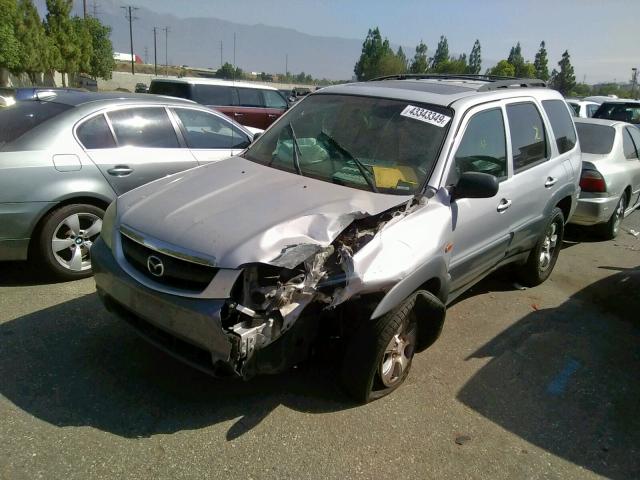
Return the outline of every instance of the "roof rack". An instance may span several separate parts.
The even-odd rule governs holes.
[[[437,74],[425,73],[423,74],[400,74],[383,76],[368,80],[371,81],[396,80],[415,79],[419,80],[424,79],[447,80],[462,80],[483,81],[488,83],[477,90],[479,91],[488,91],[515,87],[524,88],[544,88],[548,85],[543,80],[535,79],[529,79],[505,76],[488,75],[482,74]]]

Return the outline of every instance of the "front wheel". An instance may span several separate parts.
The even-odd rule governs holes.
[[[365,320],[349,342],[343,362],[341,376],[342,384],[349,394],[360,403],[367,403],[387,395],[392,392],[402,384],[409,373],[418,337],[417,323],[412,312],[415,301],[415,294],[404,301],[399,308],[375,320]]]
[[[550,275],[555,265],[561,249],[564,232],[564,226],[565,220],[561,208],[555,207],[551,213],[544,230],[534,248],[530,253],[526,263],[520,269],[517,273],[520,281],[525,286],[532,287],[543,283]]]
[[[90,253],[91,247],[100,234],[104,211],[96,206],[85,204],[66,205],[52,212],[44,218],[38,241],[38,261],[42,261],[47,270],[57,278],[64,280],[73,280],[87,277],[92,274]]]

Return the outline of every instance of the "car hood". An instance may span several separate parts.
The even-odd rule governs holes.
[[[354,219],[377,214],[410,200],[412,196],[379,194],[333,184],[264,166],[237,156],[226,160],[210,164],[158,180],[129,192],[118,199],[118,223],[134,230],[145,238],[160,242],[170,249],[199,256],[222,268],[236,268],[245,264],[259,262],[292,268],[320,249],[329,245]]]

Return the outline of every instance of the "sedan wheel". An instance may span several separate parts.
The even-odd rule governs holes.
[[[93,243],[97,238],[101,231],[102,221],[97,215],[90,213],[77,213],[69,216],[59,223],[53,234],[51,241],[51,245],[54,256],[60,265],[72,271],[79,272],[91,269],[90,250]]]
[[[86,277],[92,275],[90,250],[99,235],[102,227],[103,210],[93,205],[79,204],[64,206],[48,214],[43,220],[38,241],[38,256],[35,260],[42,261],[50,273],[61,279],[70,280]]]

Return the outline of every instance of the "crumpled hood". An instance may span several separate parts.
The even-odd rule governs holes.
[[[293,267],[319,248],[327,246],[356,218],[368,215],[375,215],[409,200],[411,196],[386,195],[340,186],[268,167],[237,157],[210,164],[158,180],[129,192],[118,199],[119,222],[134,229],[149,238],[161,241],[206,257],[222,268],[235,268],[244,264],[258,262]]]

